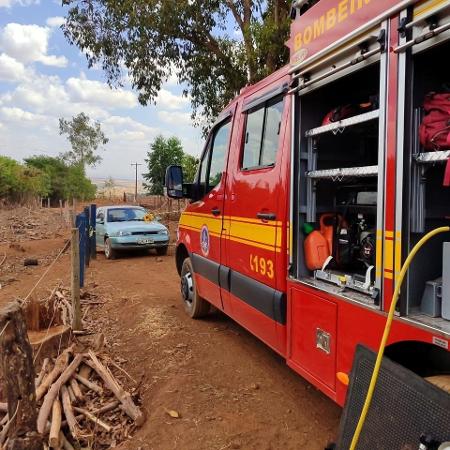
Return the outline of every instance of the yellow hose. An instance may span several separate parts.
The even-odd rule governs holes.
[[[396,284],[392,299],[383,334],[377,356],[374,368],[365,401],[360,417],[351,442],[350,450],[355,450],[359,440],[362,428],[363,428],[372,399],[378,376],[386,344],[389,336],[400,291],[405,275],[413,259],[422,246],[431,238],[438,234],[450,231],[450,226],[435,229],[426,234],[413,248],[402,267]]]

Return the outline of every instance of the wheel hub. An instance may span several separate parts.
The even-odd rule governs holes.
[[[193,299],[194,292],[193,289],[193,282],[191,273],[187,273],[181,277],[181,293],[184,301],[191,303],[192,303]]]

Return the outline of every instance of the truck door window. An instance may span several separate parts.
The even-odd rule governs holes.
[[[247,119],[244,138],[244,148],[242,162],[242,169],[250,169],[274,165],[279,144],[279,136],[280,132],[283,107],[283,98],[279,96],[264,103],[256,109],[250,110],[247,115]]]
[[[227,152],[230,128],[231,122],[227,122],[220,127],[216,132],[214,138],[213,144],[211,148],[211,157],[209,174],[208,183],[208,191],[213,188],[220,182],[225,165],[225,161]]]
[[[201,189],[203,195],[211,191],[214,187],[218,185],[221,179],[223,170],[224,171],[227,152],[231,122],[229,121],[218,127],[208,145],[208,149],[204,154],[201,163],[199,178],[200,189]]]

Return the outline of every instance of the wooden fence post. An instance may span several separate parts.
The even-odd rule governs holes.
[[[8,416],[12,419],[8,427],[7,435],[8,439],[6,450],[43,450],[42,436],[37,432],[37,418],[35,384],[35,373],[32,356],[32,349],[28,339],[25,319],[19,302],[12,302],[0,312],[0,357],[6,389],[8,406]]]
[[[71,296],[73,315],[72,330],[81,330],[81,318],[80,295],[80,273],[79,232],[79,228],[72,228],[71,239]]]

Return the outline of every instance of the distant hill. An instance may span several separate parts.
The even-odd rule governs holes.
[[[116,196],[123,195],[123,192],[130,193],[134,194],[135,186],[135,180],[125,179],[113,178],[115,186],[111,193],[112,196]],[[105,191],[105,184],[107,178],[94,177],[96,178],[91,178],[91,180],[97,187],[98,194]],[[138,193],[143,193],[143,189],[142,182],[138,180]],[[110,195],[109,191],[104,194]]]

